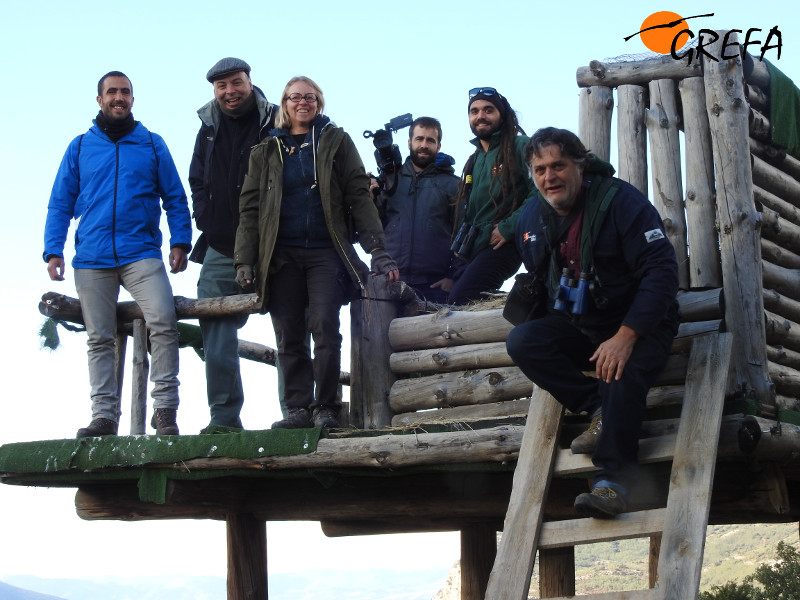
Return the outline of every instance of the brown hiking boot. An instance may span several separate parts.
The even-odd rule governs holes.
[[[118,427],[118,423],[112,420],[102,418],[98,418],[92,420],[88,427],[79,429],[76,436],[77,438],[88,437],[93,437],[113,435],[117,435]]]
[[[596,487],[589,493],[583,493],[578,496],[574,503],[575,510],[581,515],[586,517],[601,518],[612,518],[627,511],[627,503],[623,496],[611,488],[605,487]]]
[[[593,417],[587,430],[582,433],[573,440],[570,447],[573,454],[589,454],[593,453],[597,445],[602,428],[602,414],[598,414],[597,416]]]
[[[335,428],[339,427],[338,414],[338,409],[327,407],[320,407],[313,412],[313,423],[315,427],[330,428]]]
[[[157,435],[179,435],[179,430],[176,421],[176,409],[160,408],[156,408],[151,421],[151,426],[156,430]]]

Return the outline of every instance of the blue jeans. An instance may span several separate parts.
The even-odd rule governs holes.
[[[244,396],[238,352],[238,331],[248,320],[247,314],[212,318],[200,318],[199,322],[203,339],[208,402],[210,411],[210,424],[242,428],[240,414],[244,401]],[[197,298],[211,298],[237,295],[244,292],[235,279],[235,271],[232,259],[209,247],[204,258],[197,286]]]
[[[673,339],[677,331],[678,321],[675,315],[666,316],[651,333],[637,341],[625,367],[621,379],[607,384],[593,376],[585,376],[582,371],[595,370],[589,359],[599,345],[617,331],[589,332],[578,329],[566,316],[551,313],[544,317],[521,324],[511,331],[506,342],[509,355],[520,368],[536,385],[552,394],[559,402],[573,412],[587,411],[590,415],[599,407],[602,411],[602,427],[597,447],[593,455],[593,462],[600,470],[595,480],[605,480],[624,485],[630,483],[638,467],[638,442],[648,391],[666,364]]]
[[[144,259],[118,267],[105,269],[75,269],[75,281],[88,336],[88,365],[92,405],[92,419],[103,418],[119,422],[120,406],[115,366],[115,340],[117,329],[116,311],[120,284],[130,293],[141,309],[148,327],[151,352],[150,378],[153,384],[151,393],[154,409],[161,408],[177,409],[179,402],[178,389],[179,351],[176,314],[173,295],[163,262],[159,259]]]

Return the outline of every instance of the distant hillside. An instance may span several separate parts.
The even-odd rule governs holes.
[[[701,590],[708,590],[713,585],[720,585],[731,580],[741,581],[761,564],[773,561],[778,542],[783,541],[797,548],[800,540],[797,523],[772,525],[762,524],[750,525],[710,526],[707,534],[701,583]],[[648,568],[649,538],[643,538],[580,546],[576,547],[576,594],[587,594],[648,588]],[[433,600],[457,600],[460,596],[459,564],[451,570],[446,585],[437,594]],[[531,585],[529,598],[538,598],[538,562]]]
[[[63,598],[31,591],[0,582],[0,599],[5,600],[64,600]]]

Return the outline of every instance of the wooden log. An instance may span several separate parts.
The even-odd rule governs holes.
[[[443,309],[432,315],[425,315],[394,320],[390,325],[388,335],[391,346],[394,351],[412,350],[504,341],[513,326],[502,315],[502,309],[496,309],[472,312]]]
[[[227,562],[228,569],[227,580],[227,600],[268,600],[266,523],[249,514],[231,513],[226,520],[227,543],[228,547]]]
[[[483,600],[492,566],[494,563],[497,551],[497,531],[493,525],[484,523],[479,523],[462,528],[460,533],[461,547],[461,600]]]
[[[722,318],[724,315],[724,296],[721,286],[714,289],[686,291],[680,291],[677,296],[683,324],[690,321],[708,321]]]
[[[389,364],[392,371],[397,374],[406,374],[420,372],[446,372],[463,370],[514,366],[514,362],[508,355],[505,342],[493,342],[484,344],[472,344],[447,348],[440,348],[392,353],[389,359]]]
[[[766,336],[767,342],[771,345],[782,345],[796,351],[800,351],[800,326],[786,319],[768,311],[765,311],[765,318]]]
[[[763,113],[765,111],[769,109],[769,99],[766,93],[760,88],[747,82],[745,85],[745,95],[751,107]]]
[[[659,58],[628,62],[604,63],[593,59],[587,67],[577,68],[576,79],[579,87],[587,87],[597,85],[616,87],[623,85],[648,85],[653,79],[681,79],[687,77],[702,77],[701,61],[693,61],[691,65],[686,61],[676,61],[670,55]]]
[[[114,366],[117,388],[117,398],[120,399],[120,406],[121,403],[124,379],[125,361],[127,349],[127,340],[128,336],[125,334],[117,334],[115,341],[115,362]],[[134,410],[134,400],[132,397],[132,404],[131,409],[132,415]]]
[[[660,532],[650,536],[650,541],[648,561],[648,585],[650,589],[654,588],[658,580],[658,564],[663,534]]]
[[[800,227],[785,219],[782,219],[778,213],[763,206],[760,215],[762,225],[761,232],[765,238],[791,251],[796,253],[800,252],[800,238],[795,237],[800,229]]]
[[[685,213],[683,198],[679,132],[678,123],[679,119],[676,99],[677,93],[674,80],[654,80],[649,85],[650,108],[646,110],[646,120],[651,149],[652,201],[662,218],[668,238],[675,249],[679,270],[679,288],[688,289],[690,285]]]
[[[794,397],[784,396],[780,394],[776,394],[776,407],[782,409],[796,411],[800,411],[800,399]]]
[[[767,353],[769,361],[781,365],[787,366],[800,371],[800,352],[795,351],[779,346],[767,345]]]
[[[761,243],[762,259],[778,266],[790,269],[800,269],[800,255],[783,248],[769,239],[762,238]]]
[[[774,194],[754,185],[754,198],[756,202],[776,212],[782,218],[795,225],[800,225],[800,209],[794,205],[780,198]]]
[[[404,427],[443,423],[466,422],[501,419],[506,420],[523,418],[528,414],[530,399],[519,399],[510,401],[478,405],[471,405],[396,414],[392,419],[392,427]]]
[[[763,317],[762,281],[759,230],[760,218],[753,201],[753,184],[750,165],[747,104],[743,96],[743,74],[739,57],[718,62],[704,61],[704,82],[706,90],[706,105],[711,131],[717,186],[717,208],[727,328],[735,337],[733,345],[737,350],[734,356],[733,383],[751,390],[759,403],[765,406],[771,406],[773,391],[767,375],[766,340]],[[723,35],[707,49],[714,56],[721,56]]]
[[[770,378],[775,385],[776,392],[785,396],[800,396],[800,371],[791,367],[769,361],[769,371],[768,371]]]
[[[647,100],[647,88],[643,86],[631,85],[620,85],[617,90],[619,112],[617,120],[618,126],[617,136],[618,150],[618,176],[638,189],[643,195],[648,196],[647,163],[647,140],[645,120],[645,111]]]
[[[708,118],[705,108],[705,88],[701,78],[689,78],[679,81],[679,87],[683,110],[683,120],[686,174],[686,192],[685,196],[686,218],[688,224],[688,245],[691,250],[689,265],[689,280],[691,288],[718,288],[722,286],[722,278],[716,222],[713,156]]]
[[[746,51],[742,59],[743,77],[744,81],[759,88],[768,96],[770,91],[770,77],[767,65],[761,60],[754,57]]]
[[[767,117],[751,106],[748,118],[749,132],[751,137],[764,142],[770,142],[770,137],[771,125]]]
[[[132,435],[139,435],[144,434],[146,430],[147,398],[147,386],[149,371],[149,362],[147,345],[148,339],[148,331],[144,319],[134,319],[133,324],[133,338],[132,379],[132,402],[130,431]]]
[[[351,365],[350,418],[351,424],[360,429],[373,429],[388,426],[391,422],[392,412],[387,403],[389,391],[396,378],[389,368],[389,359],[391,349],[386,335],[390,324],[397,314],[397,308],[394,302],[386,301],[390,299],[387,277],[383,275],[368,278],[366,288],[366,297],[351,304]]]
[[[800,270],[789,269],[775,265],[763,259],[762,261],[763,285],[765,289],[770,289],[782,295],[792,299],[800,299]]]
[[[766,289],[763,292],[764,303],[765,309],[781,317],[786,318],[793,322],[800,323],[800,302],[780,294],[776,290]]]
[[[512,490],[496,560],[489,579],[485,600],[527,600],[542,523],[544,503],[548,495],[557,446],[558,435],[564,409],[552,396],[540,388],[536,388],[527,420],[519,454],[519,461],[514,473]]]
[[[752,162],[753,184],[765,190],[792,204],[797,207],[800,207],[800,183],[790,175],[778,168],[768,163],[757,156],[753,155]]]
[[[759,157],[769,164],[775,166],[795,179],[800,181],[800,160],[786,153],[785,149],[750,138],[750,145],[751,152]]]
[[[434,408],[491,403],[530,397],[534,384],[516,367],[506,367],[437,374],[430,376],[396,381],[389,392],[389,403],[395,414]]]
[[[178,319],[187,319],[244,314],[250,314],[258,311],[256,293],[214,298],[191,299],[175,295],[174,300]],[[48,292],[43,295],[39,305],[39,312],[45,316],[76,323],[83,324],[79,300],[53,292]],[[141,310],[136,303],[131,301],[117,303],[117,317],[119,322],[127,322],[143,318]]]
[[[575,596],[575,552],[574,545],[549,549],[539,548],[539,598],[550,598],[556,596]]]
[[[654,593],[655,598],[662,600],[694,597],[699,589],[706,530],[710,507],[720,427],[732,349],[733,336],[728,334],[700,339],[692,350],[692,360],[687,379],[687,392],[683,407],[673,463],[658,570],[660,581]]]
[[[586,148],[603,160],[610,161],[611,120],[614,106],[613,91],[610,87],[600,86],[592,86],[585,88],[581,88],[579,98],[579,137]]]

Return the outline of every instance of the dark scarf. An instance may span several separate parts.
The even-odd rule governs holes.
[[[133,119],[132,113],[129,113],[127,117],[120,121],[109,121],[100,110],[95,120],[98,126],[114,143],[134,130],[138,122]]]
[[[233,118],[237,118],[248,113],[256,106],[255,90],[242,102],[240,106],[234,109],[230,109],[223,105],[223,103],[217,103],[221,111],[226,115]]]

